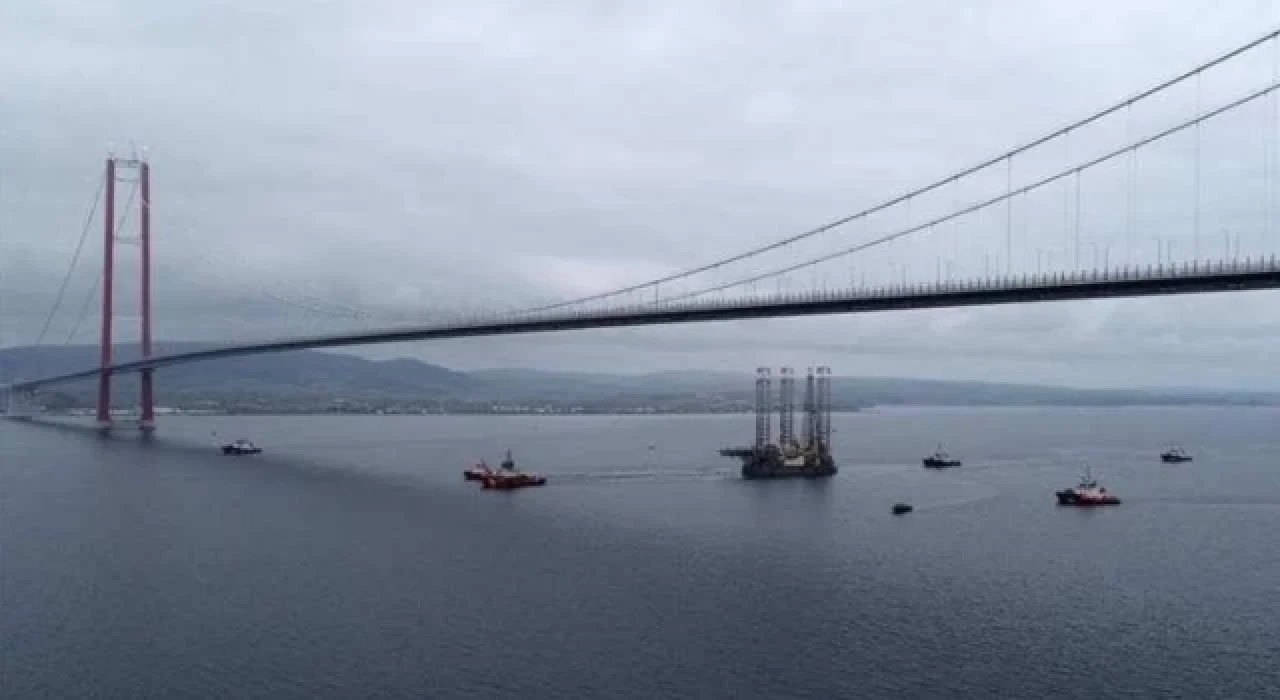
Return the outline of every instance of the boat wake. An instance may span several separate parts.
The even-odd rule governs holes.
[[[557,483],[570,482],[595,482],[645,480],[661,481],[670,480],[702,480],[721,479],[736,476],[736,470],[724,468],[706,468],[702,469],[623,469],[607,471],[559,472],[548,472],[547,476],[555,479]]]
[[[1155,497],[1143,499],[1147,503],[1167,505],[1207,507],[1226,507],[1272,509],[1280,508],[1280,501],[1270,500],[1224,499],[1212,499],[1178,498],[1174,497],[1168,498]]]

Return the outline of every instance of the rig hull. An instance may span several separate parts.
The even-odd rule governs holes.
[[[744,479],[802,478],[820,478],[834,476],[839,472],[830,454],[808,454],[799,459],[786,459],[773,445],[761,450],[754,448],[727,448],[720,451],[721,456],[738,458],[742,463],[741,474]]]

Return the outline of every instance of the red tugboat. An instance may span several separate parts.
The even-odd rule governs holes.
[[[468,481],[482,481],[487,477],[492,476],[495,472],[483,459],[471,468],[464,470],[464,479]]]
[[[1065,506],[1087,507],[1113,505],[1121,504],[1121,500],[1108,492],[1104,487],[1100,487],[1092,477],[1087,466],[1085,473],[1081,478],[1080,482],[1075,488],[1056,491],[1058,505]]]
[[[481,478],[483,489],[510,490],[534,486],[540,486],[546,484],[546,478],[540,475],[525,473],[517,470],[510,450],[508,450],[504,459],[501,463],[499,469]]]

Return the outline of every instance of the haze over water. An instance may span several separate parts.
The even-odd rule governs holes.
[[[743,482],[716,448],[750,441],[751,416],[573,417],[258,417],[166,418],[151,444],[130,436],[103,440],[82,429],[0,422],[0,697],[671,697],[1266,697],[1280,691],[1280,447],[1274,440],[1280,409],[1163,408],[1159,409],[911,409],[836,416],[834,441],[841,474],[827,481]],[[482,455],[494,464],[510,446],[520,466],[550,475],[548,486],[514,493],[483,492],[459,473]],[[1073,485],[1084,462],[1125,504],[1096,512],[1057,508],[1052,491]],[[214,451],[214,429],[224,438],[250,437],[268,450],[261,457],[225,458]],[[939,443],[966,463],[958,470],[924,471],[918,460]],[[1163,466],[1156,455],[1172,441],[1186,446],[1196,462]],[[902,500],[917,506],[908,517],[890,516],[890,504]]]

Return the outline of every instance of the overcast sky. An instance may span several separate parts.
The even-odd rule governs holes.
[[[376,0],[175,3],[161,0],[46,0],[0,4],[0,346],[35,341],[76,245],[110,143],[121,156],[143,146],[154,167],[157,333],[161,338],[207,340],[328,330],[338,322],[297,308],[304,297],[387,315],[528,306],[638,282],[811,228],[957,170],[1171,76],[1280,25],[1280,2],[1105,1],[1047,2],[556,2]],[[625,371],[826,363],[839,374],[988,379],[1086,385],[1194,385],[1280,388],[1272,359],[1280,347],[1280,292],[919,312],[504,338],[358,349],[372,357],[411,356],[457,368],[508,366]],[[1084,243],[1073,243],[1068,184],[1018,203],[1016,251],[1004,253],[1003,209],[918,243],[762,285],[759,291],[899,278],[931,279],[944,267],[978,275],[991,264],[1025,271],[1108,254],[1111,262],[1157,262],[1157,245],[1190,256],[1189,140],[1142,153],[1130,181],[1123,168],[1087,183]],[[1271,193],[1280,187],[1273,102],[1205,129],[1202,254],[1219,254],[1234,233],[1246,254],[1280,253]],[[1277,53],[1272,46],[1244,70],[1204,79],[1199,98],[1189,91],[1015,169],[1018,181],[1189,115],[1187,105],[1213,106],[1272,80]],[[77,327],[101,257],[100,235],[93,235],[45,342],[64,343]],[[981,183],[869,225],[881,232],[979,194]],[[814,242],[817,253],[851,244],[874,232],[853,227]],[[1129,182],[1145,193],[1129,222],[1114,195]],[[72,342],[93,342],[97,308],[93,301]],[[753,272],[800,259],[808,250],[751,262]],[[121,284],[121,314],[136,297]]]

